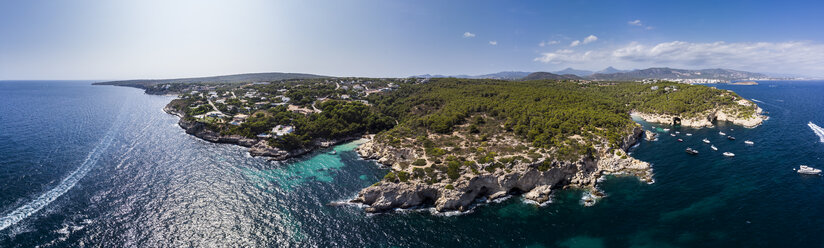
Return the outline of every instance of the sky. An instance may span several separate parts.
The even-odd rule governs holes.
[[[338,76],[397,77],[425,74],[474,75],[506,71],[557,71],[568,67],[590,70],[600,70],[610,66],[620,69],[641,69],[651,67],[667,67],[688,69],[723,68],[768,73],[824,77],[824,1],[435,1],[350,0],[345,1],[289,0],[274,1],[148,0],[133,1],[57,0],[0,1],[0,80],[40,79],[89,80],[150,79],[221,75],[256,72],[291,72]]]

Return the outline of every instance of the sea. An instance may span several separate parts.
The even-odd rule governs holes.
[[[630,176],[615,175],[605,177],[599,188],[607,195],[592,206],[582,205],[583,189],[555,190],[550,203],[540,206],[528,203],[518,195],[499,202],[481,202],[470,212],[438,214],[426,209],[402,210],[379,214],[366,214],[361,206],[335,204],[354,198],[359,190],[380,180],[387,170],[368,160],[360,159],[353,150],[360,142],[348,143],[280,163],[248,155],[244,147],[206,142],[188,135],[176,124],[178,118],[161,110],[174,97],[147,95],[135,88],[91,85],[91,81],[1,81],[0,86],[0,247],[820,247],[824,246],[824,177],[798,174],[795,170],[802,164],[824,169],[824,131],[824,81],[760,81],[758,86],[708,85],[733,91],[758,103],[771,117],[760,126],[750,129],[719,121],[713,129],[669,128],[658,124],[640,123],[660,133],[658,141],[643,141],[631,150],[631,156],[652,163],[655,183],[649,184]],[[720,150],[716,151],[700,141],[707,138]],[[684,153],[687,146],[700,151],[696,156]],[[738,138],[730,141],[718,131]],[[723,157],[722,152],[733,152],[735,157]]]

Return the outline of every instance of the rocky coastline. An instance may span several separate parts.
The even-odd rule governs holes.
[[[636,111],[630,113],[631,116],[640,118],[647,122],[654,123],[668,124],[673,125],[676,119],[680,121],[680,125],[684,127],[700,128],[705,127],[712,127],[716,121],[724,121],[748,128],[753,128],[758,126],[768,119],[768,116],[764,115],[761,108],[747,101],[747,103],[738,103],[741,104],[751,104],[756,108],[754,114],[744,117],[740,117],[736,114],[724,109],[716,109],[705,112],[693,117],[689,117],[678,115],[644,113]]]
[[[366,212],[382,212],[400,208],[409,208],[429,206],[440,212],[451,211],[467,211],[478,199],[494,200],[510,195],[523,193],[525,199],[540,204],[548,201],[553,190],[574,187],[587,189],[596,197],[604,195],[596,187],[599,178],[608,174],[627,174],[636,176],[643,181],[652,183],[652,172],[650,164],[625,155],[627,150],[643,137],[643,129],[635,127],[625,139],[620,149],[623,153],[619,155],[600,146],[595,157],[581,157],[574,161],[564,161],[548,158],[535,162],[517,162],[507,169],[496,168],[493,173],[483,170],[477,174],[467,170],[462,171],[460,178],[452,181],[428,184],[422,181],[394,182],[383,181],[362,190],[352,202],[366,205]],[[363,158],[376,160],[381,164],[395,168],[402,162],[408,162],[414,158],[411,148],[399,148],[370,140],[356,149]],[[491,164],[479,165],[482,167],[491,166]]]
[[[279,161],[300,156],[311,152],[318,148],[326,148],[338,144],[360,138],[360,136],[356,136],[330,140],[320,139],[314,141],[314,146],[309,148],[292,150],[290,151],[270,146],[265,139],[250,138],[238,135],[223,135],[210,129],[203,123],[187,119],[183,113],[167,105],[163,109],[166,113],[180,117],[178,124],[186,133],[206,141],[218,143],[232,144],[249,148],[248,151],[251,156],[260,157],[266,157],[271,160]]]

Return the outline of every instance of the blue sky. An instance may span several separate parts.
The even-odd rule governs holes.
[[[420,74],[482,74],[507,70],[530,71],[554,71],[568,67],[597,70],[610,66],[626,69],[668,66],[678,68],[725,68],[772,73],[788,73],[824,77],[824,6],[820,1],[682,1],[313,1],[163,1],[157,0],[135,1],[34,1],[0,1],[0,79],[116,79],[184,77],[272,71],[312,73],[339,76],[403,77]]]

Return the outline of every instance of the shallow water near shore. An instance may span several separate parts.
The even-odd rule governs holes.
[[[0,247],[73,246],[235,246],[412,247],[431,246],[454,247],[618,247],[637,246],[660,247],[809,247],[824,244],[824,178],[800,175],[791,169],[805,164],[824,169],[824,144],[807,123],[824,124],[824,82],[761,82],[756,86],[717,85],[758,102],[771,118],[759,127],[749,129],[721,122],[711,129],[671,128],[670,132],[680,131],[675,138],[664,132],[653,142],[642,141],[630,155],[653,164],[655,184],[647,184],[628,176],[610,176],[598,187],[608,194],[592,207],[581,206],[582,190],[555,191],[550,204],[539,206],[525,203],[518,195],[499,203],[481,204],[470,213],[453,216],[433,215],[424,210],[369,215],[357,206],[332,206],[328,204],[353,198],[360,189],[376,182],[387,172],[372,161],[360,159],[353,150],[357,143],[348,143],[283,162],[275,162],[249,156],[243,147],[205,142],[189,135],[176,125],[177,117],[161,112],[171,97],[146,95],[137,89],[108,86],[91,86],[89,82],[61,82],[0,82],[0,177]],[[684,153],[686,146],[700,151],[697,156]],[[719,150],[714,152],[702,139],[707,137]],[[737,138],[734,142],[718,134],[719,130]],[[647,128],[664,128],[659,124],[641,123]],[[720,155],[726,151],[735,153],[735,158]],[[755,145],[744,145],[745,140],[752,140]]]

